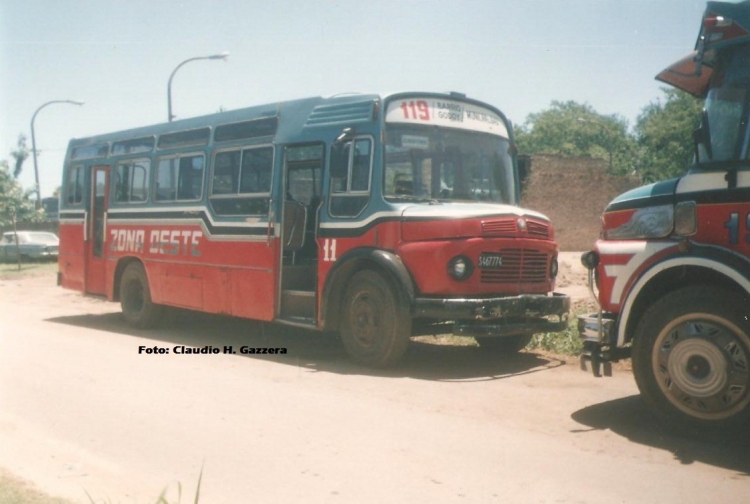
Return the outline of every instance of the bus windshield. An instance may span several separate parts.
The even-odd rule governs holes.
[[[750,131],[746,128],[748,115],[748,103],[750,99],[750,45],[743,45],[726,52],[723,56],[720,66],[721,70],[713,73],[705,104],[706,117],[710,139],[710,153],[701,148],[701,157],[716,161],[729,161],[742,158],[747,158],[747,152],[742,152],[747,150],[747,136]]]
[[[386,151],[384,197],[390,200],[457,202],[484,201],[511,204],[517,204],[512,158],[509,152],[510,143],[506,138],[483,132],[440,127],[405,124],[388,124],[386,132]]]

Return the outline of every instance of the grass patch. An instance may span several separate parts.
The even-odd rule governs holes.
[[[54,273],[58,271],[58,265],[56,261],[51,262],[21,262],[21,268],[19,271],[18,263],[14,262],[9,263],[5,262],[0,263],[0,275],[4,278],[19,278],[23,276]]]
[[[580,355],[583,347],[583,341],[579,336],[577,328],[577,316],[586,310],[579,311],[571,311],[567,326],[565,330],[558,332],[536,334],[526,348],[530,350],[537,349],[561,355],[566,355],[575,356]]]
[[[16,478],[4,471],[0,469],[0,504],[72,504],[70,501],[50,496],[36,489],[28,483]]]
[[[73,502],[65,499],[50,496],[37,489],[31,484],[15,477],[7,471],[0,469],[0,504],[73,504]],[[154,504],[182,504],[182,486],[178,481],[176,500],[169,500],[166,496],[170,487],[164,489],[154,502]],[[189,498],[189,502],[195,504],[199,503],[203,469],[202,468],[197,483],[194,496]],[[86,494],[91,504],[112,504],[112,500],[93,499],[86,491]]]

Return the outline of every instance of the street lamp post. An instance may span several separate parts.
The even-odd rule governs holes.
[[[34,124],[37,114],[46,106],[57,103],[68,103],[80,106],[84,105],[84,102],[72,100],[53,100],[43,104],[37,108],[32,117],[31,122],[32,150],[34,167],[36,190],[36,208],[37,210],[41,208],[41,192],[38,167],[37,158],[37,151],[35,143],[35,133]]]
[[[607,137],[607,147],[609,158],[608,166],[608,170],[611,174],[612,170],[613,160],[613,138],[611,130],[603,124],[595,120],[591,119],[587,119],[582,117],[578,117],[577,121],[584,123],[589,123],[594,124],[600,127],[605,133]]]
[[[173,78],[176,72],[184,65],[190,62],[200,60],[210,60],[219,59],[226,60],[230,54],[227,51],[222,53],[208,56],[195,57],[187,59],[181,62],[172,72],[169,78],[168,83],[167,97],[168,99],[168,121],[171,122],[175,116],[172,114],[172,110],[171,87]]]

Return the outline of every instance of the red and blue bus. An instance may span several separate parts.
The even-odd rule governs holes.
[[[631,356],[636,381],[645,401],[671,425],[697,430],[721,430],[738,427],[746,431],[750,424],[750,201],[750,11],[750,2],[708,2],[694,51],[659,74],[657,78],[705,100],[705,108],[694,135],[695,159],[684,176],[641,187],[618,196],[604,210],[602,234],[594,249],[581,258],[590,271],[589,282],[592,292],[597,284],[599,312],[579,317],[579,330],[595,373],[612,371],[610,362]]]
[[[557,248],[551,223],[545,215],[519,207],[519,177],[511,124],[498,109],[458,93],[442,94],[411,92],[380,96],[353,94],[286,101],[70,141],[66,157],[60,208],[59,283],[64,287],[120,302],[125,319],[137,328],[155,325],[166,305],[340,333],[347,352],[357,361],[372,366],[387,366],[401,359],[412,335],[450,332],[477,337],[482,346],[510,350],[522,348],[534,333],[562,329],[566,324],[570,298],[553,292],[557,267]]]

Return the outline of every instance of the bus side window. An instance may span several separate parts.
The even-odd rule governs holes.
[[[178,200],[193,200],[200,199],[202,195],[203,171],[204,159],[202,155],[180,158],[177,197]]]
[[[260,149],[250,149],[243,151],[239,193],[243,194],[264,193],[270,193],[271,186],[272,158],[273,151],[269,148],[262,148]]]
[[[213,164],[211,178],[211,188],[209,200],[212,209],[218,215],[230,216],[253,215],[267,215],[269,208],[273,163],[274,148],[269,146],[261,146],[242,149],[224,150],[216,153],[213,158]]]
[[[120,162],[115,168],[113,188],[114,201],[119,202],[146,202],[148,174],[150,167],[150,159],[142,159],[140,160]]]
[[[360,214],[367,204],[369,200],[372,160],[372,140],[368,138],[357,138],[346,146],[340,154],[338,146],[332,146],[331,159],[331,187],[330,212],[332,216],[354,217]],[[344,153],[348,153],[348,162],[345,169],[337,162],[337,158],[343,158]]]
[[[66,189],[66,202],[71,205],[76,205],[81,204],[83,200],[84,184],[84,166],[74,166],[69,169],[68,176],[68,181]]]
[[[155,199],[161,201],[196,200],[201,198],[202,194],[204,159],[203,154],[196,154],[177,157],[163,158],[159,160],[157,167]]]
[[[359,139],[355,143],[354,155],[352,161],[351,192],[364,191],[369,192],[370,187],[371,155],[371,143],[369,139]]]

